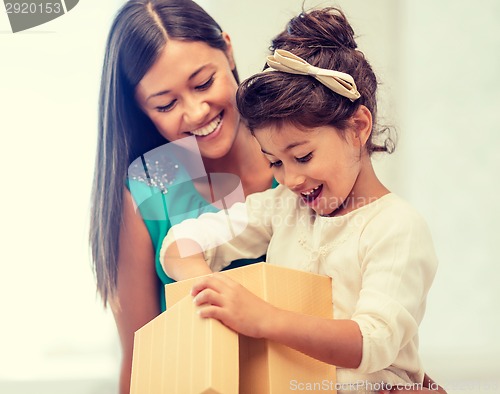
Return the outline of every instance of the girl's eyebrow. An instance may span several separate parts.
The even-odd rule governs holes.
[[[204,64],[193,72],[188,78],[188,81],[191,80],[202,71],[210,65],[211,64]],[[146,98],[146,102],[150,99],[154,97],[155,97],[170,93],[170,90],[165,90],[155,93],[152,94]]]
[[[294,142],[285,147],[284,151],[286,152],[287,151],[295,147],[306,144],[310,141],[297,141],[299,142]],[[264,154],[270,155],[274,155],[272,153],[266,152],[262,147],[261,150]]]
[[[305,141],[300,141],[289,144],[285,149],[285,151],[287,151],[293,148],[298,146],[307,144],[310,141],[303,140]]]

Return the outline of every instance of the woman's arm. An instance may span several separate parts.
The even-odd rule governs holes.
[[[279,309],[266,302],[249,291],[241,285],[219,272],[211,276],[202,278],[192,289],[192,294],[196,305],[200,306],[200,316],[207,318],[214,318],[219,320],[224,324],[235,331],[251,337],[269,339],[300,351],[314,358],[328,363],[347,368],[355,368],[360,364],[362,356],[362,337],[357,323],[350,320],[334,320],[299,314]]]
[[[139,212],[136,212],[130,193],[127,189],[124,193],[124,202],[122,226],[120,230],[117,286],[115,299],[110,302],[118,330],[122,349],[122,360],[119,385],[121,394],[128,394],[130,390],[130,383],[134,335],[135,331],[160,314],[159,293],[159,282],[155,271],[154,252],[149,234]]]

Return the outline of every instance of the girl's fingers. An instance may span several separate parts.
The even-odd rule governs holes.
[[[225,289],[233,287],[233,286],[238,283],[221,273],[215,273],[203,277],[193,285],[191,292],[191,296],[196,296],[199,292],[206,288],[209,288],[217,292],[222,293]]]
[[[202,305],[198,310],[198,314],[203,318],[212,318],[221,321],[224,325],[223,313],[223,309],[217,306],[211,305],[207,304],[209,305]]]
[[[201,290],[193,297],[193,301],[195,305],[200,306],[206,304],[208,304],[216,306],[221,306],[222,304],[222,299],[219,293],[210,288],[205,288]]]
[[[191,296],[196,297],[198,293],[199,293],[205,289],[209,288],[213,290],[217,291],[217,279],[214,279],[213,274],[200,278],[193,286],[191,290]]]

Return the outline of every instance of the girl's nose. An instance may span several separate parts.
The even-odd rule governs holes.
[[[286,186],[293,191],[300,190],[303,185],[304,185],[306,178],[305,176],[297,172],[293,171],[285,171],[284,178],[284,185]]]

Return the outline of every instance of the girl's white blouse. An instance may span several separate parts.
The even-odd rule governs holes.
[[[194,240],[203,248],[207,262],[213,271],[219,271],[232,261],[241,258],[257,257],[266,254],[269,263],[326,275],[332,278],[334,319],[352,319],[358,323],[363,337],[363,349],[362,362],[357,369],[337,369],[337,383],[346,385],[345,393],[354,388],[348,384],[356,383],[356,392],[376,392],[375,383],[383,382],[392,384],[422,382],[424,373],[418,353],[418,327],[424,314],[427,295],[437,268],[437,260],[429,229],[420,214],[401,198],[391,193],[371,202],[365,200],[362,206],[343,216],[335,217],[321,217],[304,204],[298,196],[283,186],[249,196],[245,203],[237,203],[224,212],[202,214],[198,219],[189,219],[173,227],[164,240],[161,256],[162,263],[165,248],[176,239],[186,238]]]

